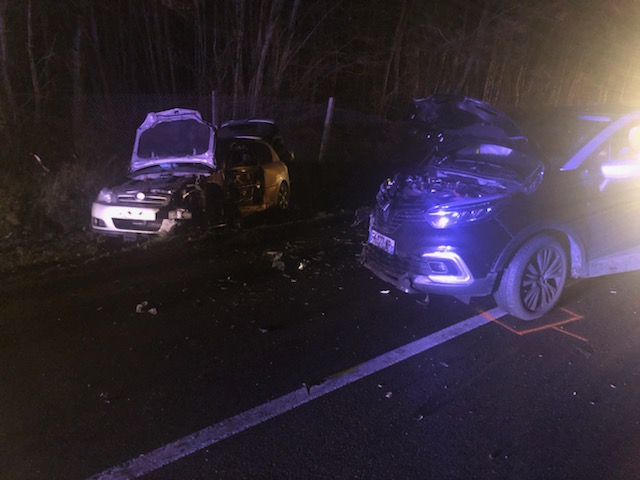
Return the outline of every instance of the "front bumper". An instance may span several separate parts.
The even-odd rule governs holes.
[[[124,236],[133,235],[156,235],[172,231],[181,220],[190,220],[192,216],[190,212],[184,209],[178,209],[168,210],[159,208],[112,205],[94,202],[92,206],[91,221],[92,230],[97,233],[109,235],[120,235]]]
[[[493,292],[497,277],[497,273],[491,272],[485,277],[481,278],[474,278],[462,257],[452,252],[437,250],[425,254],[419,257],[415,255],[409,256],[394,254],[390,254],[371,244],[365,244],[361,257],[364,265],[378,277],[406,293],[417,293],[438,294],[465,297],[486,296]]]

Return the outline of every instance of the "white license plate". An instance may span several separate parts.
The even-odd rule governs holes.
[[[155,210],[146,209],[131,207],[133,208],[119,207],[114,207],[111,211],[111,217],[120,219],[137,220],[156,220],[156,214]]]
[[[370,228],[368,242],[373,245],[381,249],[390,254],[395,254],[395,240],[392,239]]]

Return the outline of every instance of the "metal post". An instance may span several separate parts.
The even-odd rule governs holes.
[[[320,147],[319,160],[320,161],[324,160],[323,159],[326,146],[329,140],[330,127],[331,125],[334,107],[334,97],[330,97],[328,101],[327,109],[325,119],[322,138]]]

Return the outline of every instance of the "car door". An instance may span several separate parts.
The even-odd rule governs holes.
[[[589,276],[595,276],[638,269],[640,265],[640,174],[640,121],[636,120],[623,126],[615,131],[591,152],[579,169],[583,199],[587,214],[581,226],[587,257]]]
[[[284,166],[272,148],[267,143],[261,143],[257,145],[259,153],[260,162],[262,170],[262,176],[264,183],[264,196],[263,203],[268,207],[275,205],[277,200],[278,189],[283,178],[283,174]]]

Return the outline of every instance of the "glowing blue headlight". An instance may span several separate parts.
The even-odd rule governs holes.
[[[97,202],[98,202],[110,204],[111,203],[115,200],[115,196],[112,190],[105,188],[104,188],[98,193]]]
[[[495,201],[462,205],[444,205],[435,207],[426,212],[425,218],[435,228],[442,229],[451,227],[455,225],[477,221],[488,217],[495,213],[496,205]]]

